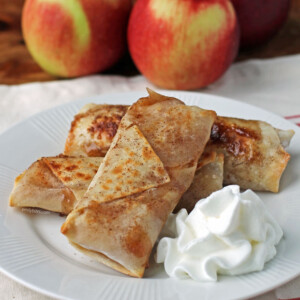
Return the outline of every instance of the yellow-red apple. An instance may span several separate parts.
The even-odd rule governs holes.
[[[122,55],[126,46],[126,28],[131,7],[131,0],[27,0],[24,5],[22,17],[22,28],[25,41],[30,53],[39,65],[48,72],[54,75],[65,77],[75,77],[102,71],[116,63]]]
[[[228,0],[137,0],[130,16],[127,35],[130,54],[137,67],[143,75],[159,87],[171,89],[194,89],[204,87],[218,79],[232,63],[237,53],[239,42],[239,33],[236,15],[232,3]]]
[[[239,21],[241,34],[241,47],[249,47],[257,45],[262,43],[274,35],[282,26],[287,18],[288,13],[290,5],[290,0],[231,0],[236,10],[237,16]]]

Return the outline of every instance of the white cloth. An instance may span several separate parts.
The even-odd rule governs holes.
[[[282,116],[289,116],[300,115],[300,55],[266,60],[252,60],[234,64],[221,79],[207,88],[200,91],[206,93],[225,96],[266,109]],[[112,92],[121,92],[137,90],[143,90],[147,87],[154,87],[142,76],[130,77],[94,75],[82,78],[44,83],[32,83],[12,86],[0,85],[0,133],[13,124],[42,110],[83,97]],[[43,296],[20,285],[0,273],[0,299],[44,300],[52,298]],[[300,277],[270,293],[254,298],[258,300],[290,299],[300,297]],[[290,118],[291,121],[299,122],[300,118]]]

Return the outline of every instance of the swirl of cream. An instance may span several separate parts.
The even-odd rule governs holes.
[[[212,194],[207,198],[198,202],[192,212],[188,215],[187,211],[183,209],[176,215],[171,215],[164,229],[171,237],[163,237],[158,244],[156,256],[156,262],[163,263],[168,276],[179,278],[190,277],[197,281],[217,281],[217,274],[237,275],[262,270],[265,263],[273,258],[276,254],[276,246],[282,237],[283,233],[279,225],[269,212],[260,198],[250,189],[241,194],[239,186],[232,185]]]

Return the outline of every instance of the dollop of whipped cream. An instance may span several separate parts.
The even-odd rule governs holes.
[[[156,256],[156,261],[164,264],[165,270],[170,277],[183,278],[189,277],[197,281],[217,281],[217,274],[238,275],[262,270],[265,263],[273,258],[276,254],[275,244],[278,244],[283,235],[282,229],[269,212],[260,198],[251,189],[241,193],[238,185],[231,185],[211,194],[208,198],[199,201],[189,215],[185,209],[180,210],[177,215],[173,214],[169,217],[163,232],[170,237],[163,237],[158,244]]]

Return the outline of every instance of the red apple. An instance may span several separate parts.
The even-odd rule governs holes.
[[[236,10],[239,21],[241,32],[241,47],[247,47],[257,45],[262,43],[274,35],[282,26],[287,18],[288,13],[290,5],[290,0],[231,0]]]
[[[22,26],[24,38],[28,48],[31,54],[36,61],[43,69],[52,74],[65,77],[72,77],[79,76],[101,71],[111,66],[119,60],[125,49],[126,45],[126,28],[131,7],[131,0],[26,0],[22,16]]]
[[[138,0],[133,8],[129,21],[128,30],[128,40],[129,50],[134,62],[142,74],[159,87],[171,89],[194,89],[204,87],[218,79],[226,70],[235,58],[238,49],[239,39],[239,34],[236,16],[230,0]]]

